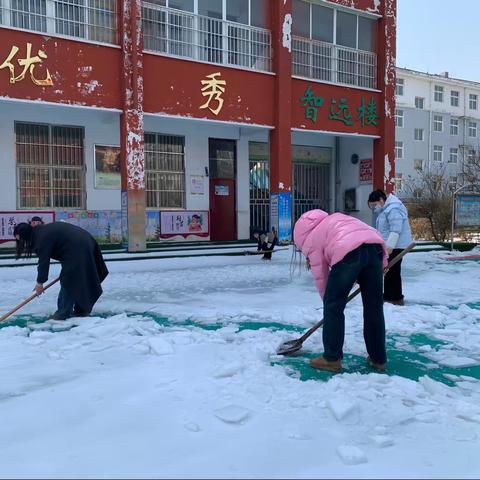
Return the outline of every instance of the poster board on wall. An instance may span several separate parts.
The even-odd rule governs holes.
[[[51,223],[55,221],[55,211],[0,211],[0,243],[3,243],[16,240],[13,235],[13,231],[16,225],[23,222],[28,223],[31,221],[32,217],[37,216],[41,218],[44,223]]]
[[[116,146],[95,145],[94,148],[95,170],[95,189],[121,189],[120,157],[120,147]]]
[[[178,235],[185,238],[191,235],[194,235],[202,237],[208,237],[210,233],[209,222],[209,211],[185,211],[160,211],[160,238],[167,238]]]
[[[480,226],[480,195],[474,194],[457,194],[455,200],[456,200],[455,211],[455,224],[458,226]]]

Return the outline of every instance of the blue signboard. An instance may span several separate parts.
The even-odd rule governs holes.
[[[279,242],[290,242],[292,234],[292,213],[291,192],[286,193],[272,193],[271,196],[270,208],[271,216],[271,226],[277,230]]]
[[[455,218],[457,226],[480,226],[480,195],[468,194],[461,194],[456,196],[456,206],[455,211],[456,213]]]

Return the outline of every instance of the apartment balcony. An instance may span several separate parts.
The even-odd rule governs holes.
[[[39,32],[51,35],[58,35],[88,40],[98,42],[114,44],[118,42],[116,0],[27,0],[0,0],[0,25],[20,29]]]
[[[377,89],[377,55],[372,52],[344,47],[328,43],[301,37],[294,36],[292,40],[293,74],[300,77],[334,83],[372,89]]]
[[[145,2],[143,2],[143,18],[144,50],[176,57],[187,58],[200,61],[267,72],[272,72],[272,62],[271,32],[265,29],[190,13]]]

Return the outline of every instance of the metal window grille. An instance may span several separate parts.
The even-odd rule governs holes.
[[[294,36],[292,40],[293,71],[294,75],[320,80],[359,86],[366,88],[376,88],[377,57],[375,53],[343,47],[320,41]]]
[[[330,165],[323,163],[311,163],[293,162],[293,213],[295,222],[303,213],[313,209],[321,209],[325,211],[330,211]]]
[[[117,43],[117,13],[115,0],[11,0],[2,4],[1,0],[0,23],[18,28],[81,38],[108,43]]]
[[[250,142],[249,166],[250,198],[250,229],[259,228],[267,232],[270,228],[270,193],[269,176],[268,143]],[[262,150],[262,156],[255,155],[254,150]]]
[[[84,134],[83,128],[62,126],[15,123],[17,176],[17,202],[19,208],[85,208]]]
[[[270,31],[260,28],[198,15],[144,2],[143,13],[144,48],[146,50],[195,59],[208,62],[238,66],[264,71],[271,71],[271,35]]]
[[[160,134],[156,133],[145,133],[145,163],[146,185],[146,202],[147,208],[176,208],[180,209],[185,208],[185,142],[184,137]]]

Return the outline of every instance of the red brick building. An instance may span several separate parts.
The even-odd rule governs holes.
[[[253,227],[277,228],[282,239],[290,238],[292,220],[311,208],[348,212],[369,221],[366,199],[372,187],[389,187],[394,176],[395,0],[0,0],[0,148],[4,182],[0,198],[1,221],[6,225],[9,212],[55,212],[56,218],[78,223],[108,241],[117,241],[123,233],[131,251],[145,249],[145,240],[196,237],[224,240],[248,238]]]

